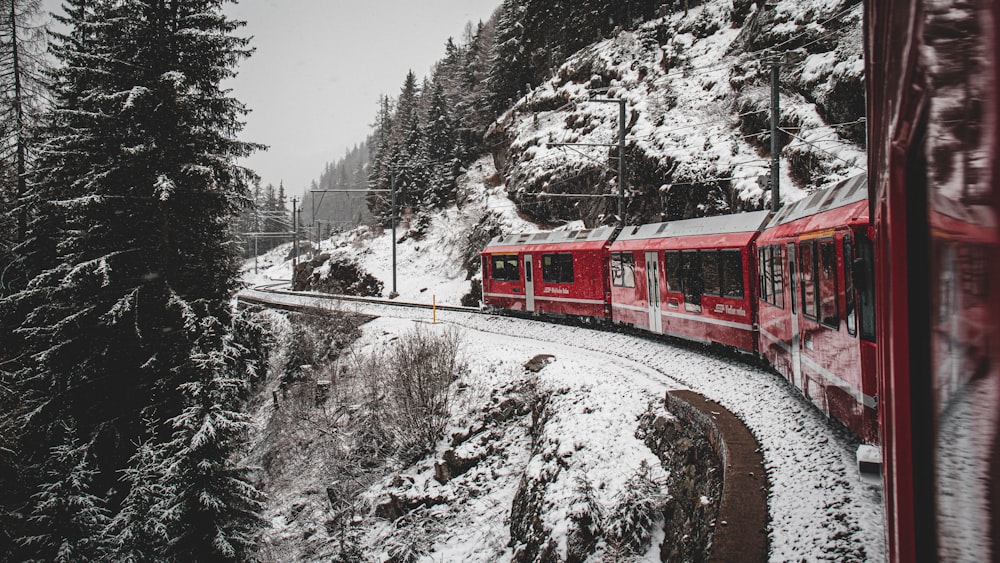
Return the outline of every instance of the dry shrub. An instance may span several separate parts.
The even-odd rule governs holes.
[[[391,441],[394,453],[403,460],[412,460],[432,449],[444,430],[450,415],[451,385],[466,368],[460,357],[460,337],[456,330],[447,330],[439,334],[418,327],[394,341],[394,345],[388,349],[359,359],[356,367],[368,392],[366,407],[372,423],[369,431],[379,434],[386,440]]]

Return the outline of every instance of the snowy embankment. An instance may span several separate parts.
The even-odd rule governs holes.
[[[438,325],[429,325],[431,312],[374,305],[344,304],[344,308],[380,317],[365,327],[364,345],[376,347],[418,324],[427,327],[457,327],[462,331],[464,356],[470,367],[469,402],[486,400],[490,392],[524,376],[523,364],[538,354],[553,354],[554,361],[538,373],[540,386],[558,390],[556,414],[546,429],[547,438],[560,445],[555,453],[567,470],[550,494],[550,498],[575,485],[574,478],[582,476],[592,483],[601,503],[608,506],[641,461],[656,461],[634,436],[637,416],[668,389],[689,388],[716,400],[741,418],[759,440],[771,488],[769,497],[771,561],[830,559],[838,561],[883,560],[884,552],[880,490],[859,480],[854,458],[855,441],[844,431],[830,423],[776,374],[737,361],[704,354],[697,350],[635,336],[512,318],[438,311]],[[443,486],[434,480],[433,462],[421,463],[403,473],[408,487],[455,501],[442,504],[434,515],[444,523],[432,538],[435,557],[447,560],[508,560],[511,501],[521,473],[544,469],[529,466],[524,434],[496,435],[495,456],[488,456],[474,470]],[[567,522],[556,498],[545,522],[557,532]],[[449,433],[470,422],[459,417]],[[374,530],[374,541],[388,533],[390,529]],[[289,296],[282,299],[297,302],[307,298]],[[449,446],[442,440],[438,456]],[[457,498],[459,488],[465,493],[471,497]]]

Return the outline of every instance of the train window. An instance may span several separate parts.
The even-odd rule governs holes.
[[[542,254],[542,265],[543,281],[547,283],[573,283],[574,279],[573,262],[573,255],[569,253],[561,253],[557,254]]]
[[[703,282],[701,262],[701,253],[694,251],[686,251],[681,254],[681,269],[680,274],[685,300],[685,310],[689,312],[695,312],[700,313],[702,309]]]
[[[987,251],[984,245],[971,244],[959,246],[958,261],[960,276],[960,287],[963,294],[981,300],[989,295],[988,282]]]
[[[815,275],[816,266],[815,253],[815,241],[802,241],[799,246],[799,260],[801,291],[803,315],[814,320],[818,320],[818,302],[816,294],[816,285],[817,279]]]
[[[819,242],[818,263],[819,268],[816,273],[818,284],[818,292],[820,304],[820,323],[839,331],[839,314],[837,300],[837,288],[836,247],[833,239],[826,239]]]
[[[852,268],[853,264],[853,252],[851,240],[849,234],[845,234],[843,241],[843,253],[845,294],[845,313],[846,327],[849,334],[853,336],[857,334],[857,322]]]
[[[781,245],[771,246],[772,256],[772,278],[773,284],[772,293],[773,299],[772,303],[779,308],[784,308],[783,259]]]
[[[701,253],[702,276],[703,282],[703,293],[716,296],[721,295],[721,287],[719,263],[719,253],[714,251],[705,251]]]
[[[876,338],[876,329],[874,267],[874,247],[872,241],[863,235],[858,235],[856,242],[857,258],[853,264],[854,282],[857,290],[860,334],[862,339],[874,342]]]
[[[631,288],[635,287],[634,258],[633,254],[629,252],[620,253],[616,252],[611,254],[611,263],[612,285],[620,287],[627,287]]]
[[[720,252],[720,264],[722,296],[732,298],[740,298],[744,297],[742,256],[739,250],[727,250]]]
[[[758,277],[759,299],[766,302],[770,302],[771,285],[768,267],[768,263],[767,259],[770,255],[770,247],[758,248]]]
[[[518,281],[520,277],[518,265],[518,259],[516,254],[498,254],[491,256],[492,266],[492,279],[502,281]]]
[[[669,251],[665,253],[665,270],[667,285],[667,291],[672,292],[679,293],[683,291],[681,280],[681,256],[679,251]]]

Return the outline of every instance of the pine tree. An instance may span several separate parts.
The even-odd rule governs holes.
[[[234,461],[242,454],[250,426],[250,416],[238,412],[238,406],[247,386],[247,374],[239,373],[240,367],[246,364],[248,351],[233,340],[224,327],[211,319],[196,328],[198,343],[190,362],[189,370],[198,375],[196,379],[181,385],[186,399],[184,411],[172,420],[174,434],[168,448],[170,462],[166,482],[171,493],[157,509],[162,512],[170,530],[170,542],[166,552],[172,558],[181,560],[246,561],[254,554],[254,535],[265,524],[258,514],[263,508],[262,495],[250,482],[249,470],[235,465]]]
[[[494,55],[491,66],[492,70],[489,79],[491,103],[495,115],[499,115],[526,92],[526,85],[532,81],[533,75],[529,62],[530,46],[525,31],[526,8],[523,0],[504,0],[497,13]]]
[[[19,204],[27,192],[27,179],[35,151],[35,127],[38,121],[48,86],[45,76],[45,28],[40,25],[40,0],[0,0],[0,296],[10,294],[13,290],[21,287],[25,280],[22,268],[11,264],[14,246],[24,242],[27,232],[27,208]]]
[[[157,442],[156,423],[147,419],[148,431],[126,468],[122,470],[123,482],[128,486],[128,493],[123,500],[119,511],[110,521],[104,532],[105,542],[115,555],[116,560],[126,563],[152,561],[163,558],[169,538],[167,525],[161,508],[173,492],[166,480],[165,445]]]
[[[31,265],[27,288],[0,302],[2,309],[29,311],[16,328],[25,346],[8,364],[15,367],[11,388],[19,403],[3,417],[4,429],[15,429],[14,442],[25,469],[45,467],[61,421],[71,416],[93,472],[89,489],[115,512],[130,492],[121,472],[134,458],[138,438],[144,431],[141,412],[154,412],[165,421],[191,408],[186,386],[208,379],[205,370],[191,362],[194,355],[222,354],[224,337],[203,338],[202,332],[230,325],[229,295],[236,285],[238,262],[231,221],[249,201],[248,186],[254,175],[234,163],[258,147],[235,139],[247,110],[219,85],[234,74],[235,65],[250,52],[248,41],[235,35],[241,24],[222,15],[223,0],[65,0],[67,33],[57,37],[54,52],[61,65],[55,87],[55,101],[45,121],[44,141],[26,198],[33,211],[19,255]],[[43,510],[47,488],[56,475],[23,484],[24,492],[3,500],[24,501],[32,512]],[[203,463],[235,472],[236,436],[226,450],[205,450]],[[246,506],[218,507],[220,518],[242,519]],[[243,484],[232,480],[235,491],[220,498],[242,494]]]
[[[397,189],[397,202],[400,208],[407,207],[415,207],[426,189],[426,163],[421,126],[420,102],[421,94],[416,82],[416,75],[410,70],[405,79],[397,102],[390,142],[390,152],[389,167],[395,173]]]
[[[453,200],[453,193],[459,165],[455,155],[455,129],[448,102],[445,97],[442,81],[436,81],[431,89],[424,133],[429,179],[429,184],[424,197],[423,208],[428,209],[436,209]]]
[[[391,144],[393,110],[391,99],[387,96],[381,96],[379,103],[379,108],[374,126],[374,130],[368,141],[372,157],[368,180],[370,185],[379,190],[391,190],[392,173],[390,163],[392,153]],[[366,198],[369,210],[374,217],[383,224],[389,224],[390,206],[390,198],[386,196],[385,192],[368,194]]]
[[[87,447],[79,444],[71,421],[64,421],[62,430],[63,442],[52,448],[44,470],[44,476],[38,492],[32,497],[32,512],[28,518],[29,533],[20,539],[20,543],[39,561],[71,562],[100,560],[107,552],[107,547],[102,540],[102,533],[108,522],[108,515],[101,499],[91,492],[95,472],[88,462]]]

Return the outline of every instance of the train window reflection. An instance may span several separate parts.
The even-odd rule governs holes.
[[[633,288],[635,287],[635,274],[634,257],[631,252],[617,252],[611,254],[611,266],[612,284],[615,286]]]
[[[492,267],[492,279],[500,281],[518,281],[520,277],[518,265],[518,259],[516,254],[491,255]]]

